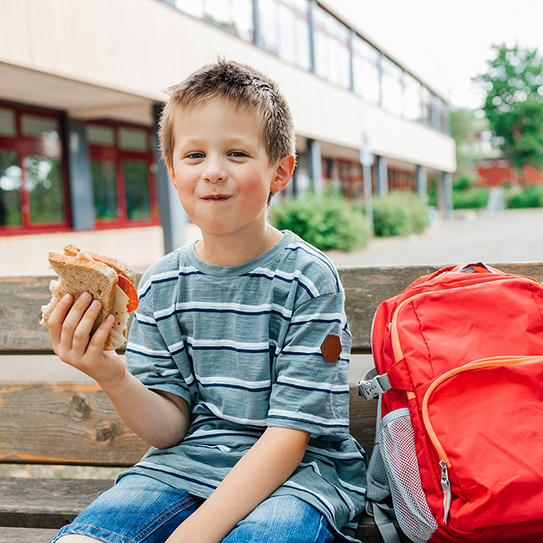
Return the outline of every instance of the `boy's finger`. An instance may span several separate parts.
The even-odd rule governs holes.
[[[115,322],[115,319],[113,315],[109,315],[101,324],[97,329],[91,338],[88,347],[87,352],[91,353],[94,351],[100,352],[104,350],[104,345]]]
[[[81,308],[75,306],[78,304],[74,304],[74,307],[67,318],[70,318],[72,312],[75,314],[76,318],[79,317],[79,312],[82,308],[84,312],[77,323],[73,333],[73,338],[72,343],[74,348],[84,352],[89,342],[91,332],[97,317],[101,309],[101,304],[98,300],[94,300],[88,305],[88,299],[86,296],[81,302]]]
[[[62,349],[67,350],[71,350],[74,342],[74,338],[76,331],[82,320],[85,313],[92,301],[92,297],[89,293],[84,293],[75,301],[68,313],[63,320],[59,336],[60,340],[59,344]],[[80,329],[78,333],[78,341],[81,347],[80,337],[84,334],[83,329]],[[87,338],[85,343],[89,343]]]
[[[48,328],[51,339],[54,346],[60,342],[62,329],[62,325],[73,303],[73,297],[67,293],[57,304],[51,314],[48,320]]]

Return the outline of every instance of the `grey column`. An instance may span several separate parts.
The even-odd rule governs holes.
[[[310,71],[316,74],[316,64],[315,41],[315,34],[314,11],[318,8],[316,0],[309,0],[309,42],[310,64]]]
[[[309,179],[313,181],[315,194],[322,194],[323,190],[323,186],[322,163],[320,143],[316,140],[308,138],[307,141],[307,168]]]
[[[263,44],[262,37],[260,19],[260,11],[259,0],[253,0],[253,23],[254,27],[253,36],[254,43],[258,48],[263,48]]]
[[[452,174],[448,172],[444,172],[443,176],[444,198],[444,206],[445,218],[452,218],[453,214],[453,178]]]
[[[86,135],[86,121],[64,118],[67,143],[66,147],[67,153],[68,175],[69,179],[72,226],[74,230],[85,230],[94,228],[94,199],[91,170]]]
[[[446,219],[452,218],[453,212],[452,187],[452,174],[445,172],[443,172],[439,179],[438,177],[436,189],[437,189],[437,202],[438,208]]]
[[[376,191],[378,196],[383,197],[387,195],[389,191],[388,186],[388,175],[386,158],[381,156],[377,156],[376,173]]]
[[[427,171],[425,167],[418,165],[416,172],[416,187],[417,193],[423,202],[427,202],[428,197],[427,188]]]
[[[169,253],[185,244],[185,227],[188,221],[186,213],[180,203],[178,195],[170,180],[166,165],[161,156],[158,144],[158,122],[162,108],[162,104],[154,104],[153,109],[155,124],[154,144],[155,159],[157,167],[156,172],[156,181],[159,212],[163,230],[164,244],[165,253]]]

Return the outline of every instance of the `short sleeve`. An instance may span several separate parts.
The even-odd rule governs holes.
[[[351,337],[344,313],[344,294],[340,291],[334,293],[317,296],[302,304],[293,314],[283,346],[275,361],[276,378],[272,388],[267,422],[268,426],[277,426],[303,430],[318,435],[345,437],[349,431],[348,408],[349,396],[348,371],[351,343]]]
[[[159,308],[155,308],[154,298],[168,299],[167,293],[158,296],[154,289],[160,288],[160,284],[154,285],[152,279],[144,276],[139,294],[140,302],[131,326],[126,351],[126,366],[128,371],[150,389],[165,391],[179,396],[191,404],[191,396],[187,382],[187,376],[183,376],[180,370],[187,353],[177,345],[175,340],[167,341],[164,327],[156,317],[159,312]]]

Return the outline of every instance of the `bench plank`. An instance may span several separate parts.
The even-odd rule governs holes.
[[[97,384],[67,383],[50,384],[40,383],[6,383],[0,383],[0,463],[24,463],[111,466],[130,466],[137,462],[149,447],[122,422],[109,400]]]
[[[0,354],[25,353],[48,354],[52,352],[48,332],[38,324],[41,317],[41,306],[50,301],[49,283],[52,277],[0,277]],[[419,276],[436,271],[440,266],[396,266],[394,267],[352,267],[338,268],[346,293],[346,311],[353,337],[353,353],[369,353],[371,349],[370,336],[371,324],[375,310],[382,301],[399,293]],[[491,264],[506,273],[515,273],[529,276],[543,282],[543,264],[528,263],[518,264]]]
[[[12,528],[0,528],[0,543],[15,541],[24,541],[28,543],[49,542],[59,528],[73,520],[85,506],[89,504],[100,494],[112,486],[113,481],[107,480],[59,479],[30,479],[0,478],[0,525]],[[357,537],[364,542],[382,541],[372,518],[364,515],[357,529]],[[409,539],[401,534],[401,541],[409,543]]]
[[[44,383],[15,383],[5,382],[0,384],[0,463],[83,465],[118,467],[131,466],[140,459],[149,447],[123,423],[105,394],[96,384],[71,383],[48,384]],[[376,400],[366,401],[359,397],[355,387],[350,388],[350,430],[369,455],[372,451],[375,434]]]
[[[0,525],[11,528],[0,528],[0,543],[23,541],[30,543],[49,542],[59,528],[73,520],[85,506],[91,503],[100,494],[112,486],[113,481],[107,480],[59,479],[30,479],[0,478]],[[361,521],[357,530],[357,537],[365,542],[381,541],[372,518],[364,516]],[[401,541],[410,542],[401,537]]]
[[[48,303],[51,297],[49,289],[50,277],[2,277],[0,281],[0,351],[4,353],[19,352],[29,352],[33,353],[52,352],[48,332],[38,324],[41,317],[41,306]]]
[[[0,527],[0,543],[50,543],[52,539],[56,534],[58,530],[54,529],[33,529],[6,527]]]
[[[3,477],[0,481],[0,525],[13,527],[58,529],[64,525],[72,521],[79,512],[113,484],[113,480],[87,479],[69,479],[27,478]]]

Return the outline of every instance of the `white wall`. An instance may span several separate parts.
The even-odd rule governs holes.
[[[127,263],[137,271],[144,271],[151,264],[164,255],[163,232],[160,226],[153,227],[130,228],[111,230],[76,231],[30,235],[0,236],[0,276],[18,276],[55,275],[53,271],[49,269],[48,252],[63,253],[63,247],[69,243],[86,250],[115,258]]]

